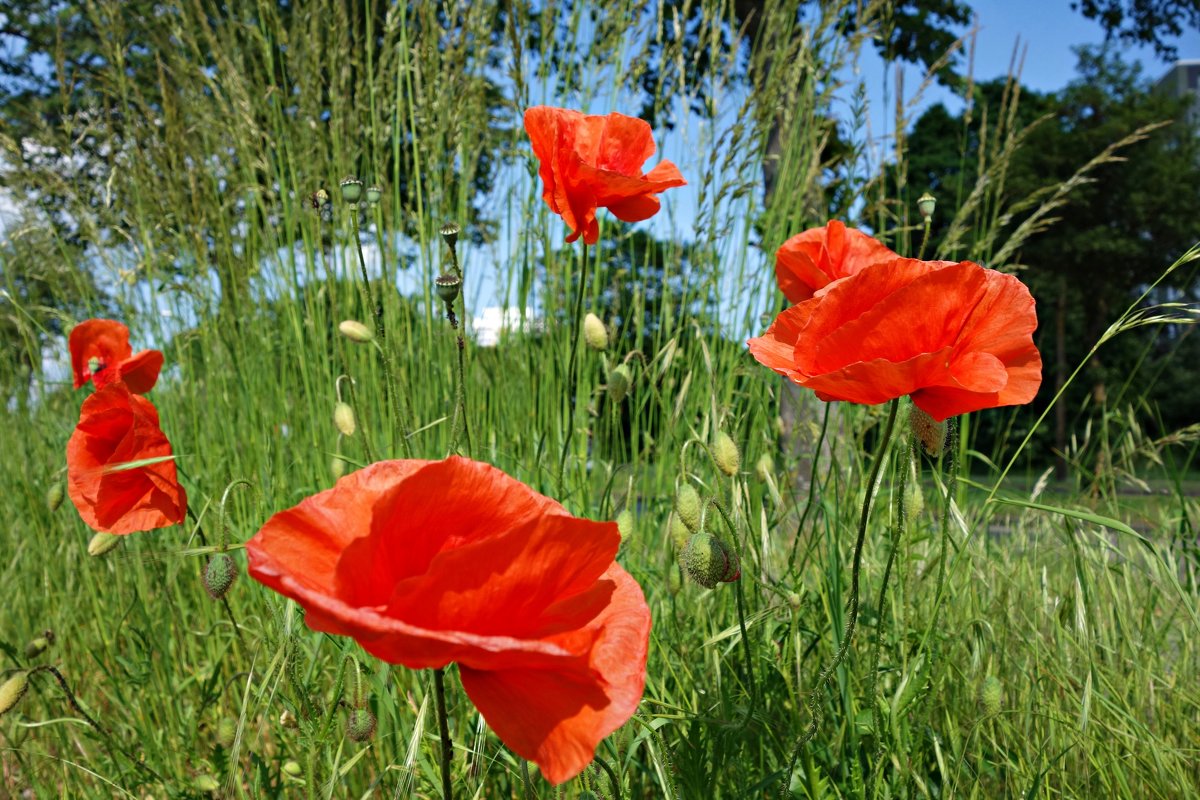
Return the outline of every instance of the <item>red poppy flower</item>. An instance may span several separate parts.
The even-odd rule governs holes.
[[[129,342],[129,329],[123,324],[114,320],[91,319],[77,325],[70,331],[69,342],[75,388],[79,388],[92,379],[97,389],[117,380],[123,381],[132,392],[143,395],[155,385],[163,363],[163,354],[156,350],[143,350],[133,356]]]
[[[639,585],[614,560],[620,539],[616,524],[575,518],[557,504],[492,466],[457,457],[437,462],[406,460],[380,462],[342,478],[335,486],[273,516],[246,545],[250,576],[305,607],[307,624],[314,630],[349,636],[380,659],[412,668],[438,668],[457,661],[464,689],[501,740],[517,754],[538,764],[547,779],[556,785],[578,774],[591,760],[598,742],[625,722],[635,712],[644,688],[650,614]]]
[[[856,229],[848,228],[840,221],[832,220],[825,227],[810,229],[791,237],[776,251],[776,275],[779,288],[791,303],[798,303],[808,299],[818,290],[833,281],[856,273],[870,264],[899,257],[896,253],[875,239]]]
[[[157,410],[149,400],[132,393],[124,383],[115,381],[99,389],[84,401],[79,422],[67,445],[68,493],[85,523],[96,530],[116,534],[125,534],[172,525],[182,521],[186,512],[186,493],[177,480],[174,461],[165,461],[131,467],[126,464],[172,455],[171,445],[160,428]]]
[[[1037,324],[1034,301],[1026,287],[1016,278],[971,263],[931,262],[899,258],[875,264],[824,287],[810,299],[782,312],[764,335],[748,342],[754,358],[803,387],[813,388],[820,399],[876,404],[905,395],[936,420],[985,408],[1022,404],[1032,401],[1041,383],[1041,358],[1031,339]]]
[[[641,167],[656,151],[650,125],[644,121],[613,112],[607,115],[585,115],[578,111],[542,106],[528,108],[524,116],[525,127],[540,165],[538,170],[544,186],[543,198],[554,213],[559,214],[573,231],[565,240],[572,243],[582,235],[586,244],[596,244],[599,233],[596,212],[599,207],[608,208],[617,218],[627,222],[645,220],[658,212],[660,203],[656,195],[666,189],[687,184],[677,168],[671,161],[663,161],[645,174]]]

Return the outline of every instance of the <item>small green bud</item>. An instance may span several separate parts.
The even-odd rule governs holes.
[[[610,399],[615,403],[619,403],[626,397],[632,382],[632,374],[628,366],[623,363],[618,365],[608,374],[607,385],[607,391]]]
[[[691,535],[691,531],[679,517],[677,513],[672,512],[669,516],[667,526],[668,535],[678,553],[683,551],[688,539]]]
[[[793,611],[798,611],[801,606],[801,595],[793,591],[787,593],[786,598],[789,607]]]
[[[366,189],[366,197],[368,204],[375,206],[380,203],[382,196],[382,189],[378,186],[372,185]]]
[[[447,306],[451,306],[455,302],[459,295],[461,288],[461,279],[456,275],[452,273],[445,273],[435,278],[435,287],[437,295]]]
[[[356,742],[365,742],[373,736],[376,726],[376,717],[366,708],[356,708],[351,711],[347,721],[346,732],[347,737]]]
[[[1003,691],[1001,681],[993,675],[988,675],[981,684],[979,692],[979,701],[985,713],[990,716],[998,714],[1002,709]]]
[[[635,527],[635,518],[633,513],[630,509],[626,507],[617,516],[616,521],[622,542],[626,541],[633,535]]]
[[[917,201],[918,209],[923,219],[929,219],[934,213],[936,206],[936,198],[926,191]]]
[[[682,572],[677,564],[672,563],[668,568],[668,579],[667,584],[668,592],[673,596],[677,595],[682,587],[683,581]]]
[[[758,480],[765,483],[774,475],[775,467],[773,459],[769,453],[764,452],[758,459],[755,464],[755,474]]]
[[[335,455],[331,458],[330,465],[330,472],[335,481],[341,478],[346,473],[346,461],[339,455]]]
[[[589,312],[585,316],[583,323],[584,338],[587,345],[591,348],[598,351],[605,351],[609,346],[608,332],[603,322],[593,313]]]
[[[89,542],[87,550],[89,554],[94,557],[100,557],[112,550],[121,542],[121,537],[116,535],[103,532],[97,532]]]
[[[49,511],[53,514],[62,505],[64,498],[64,486],[61,480],[55,479],[46,492],[46,504]]]
[[[220,783],[215,777],[205,774],[196,776],[193,780],[193,787],[196,791],[204,793],[211,793],[220,790]]]
[[[18,704],[27,690],[29,683],[29,671],[21,670],[10,676],[0,687],[0,717]]]
[[[441,226],[440,233],[447,245],[452,249],[456,246],[457,239],[461,229],[457,223],[453,222],[447,222]]]
[[[227,717],[223,717],[218,723],[215,735],[215,739],[218,745],[224,749],[228,750],[232,747],[235,741],[237,732],[237,722],[233,718]]]
[[[718,431],[714,440],[712,450],[712,457],[718,468],[726,475],[733,476],[739,471],[741,463],[741,457],[739,449],[731,437],[725,431]]]
[[[356,431],[356,422],[354,412],[352,408],[349,404],[339,400],[335,405],[333,417],[335,425],[340,433],[348,437],[353,436]]]
[[[674,508],[677,515],[692,533],[699,530],[701,519],[701,499],[695,488],[689,483],[684,481],[679,486],[674,499]]]
[[[45,630],[43,634],[37,637],[28,642],[24,650],[25,657],[31,659],[42,654],[55,640],[55,634],[50,630]]]
[[[225,553],[215,553],[205,566],[202,574],[203,584],[206,591],[214,600],[219,600],[226,594],[238,575],[238,568],[232,557]]]
[[[362,196],[363,182],[357,178],[352,176],[348,176],[341,181],[340,184],[342,199],[348,203],[357,203]]]
[[[298,778],[302,776],[303,770],[300,764],[294,760],[288,760],[281,767],[282,772],[286,775],[293,778]]]
[[[740,579],[740,562],[735,552],[723,541],[710,533],[703,532],[692,535],[688,540],[682,554],[681,561],[689,576],[703,587],[712,589],[720,582],[732,582]]]
[[[372,331],[363,323],[353,320],[346,320],[339,323],[338,329],[341,334],[353,342],[360,343],[369,343],[373,341],[375,337]]]
[[[914,405],[909,416],[910,429],[914,437],[920,441],[925,452],[934,457],[940,456],[945,450],[947,435],[947,425],[945,421],[937,422],[927,412]]]

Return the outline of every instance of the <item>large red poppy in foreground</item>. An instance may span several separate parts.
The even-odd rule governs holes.
[[[837,220],[833,220],[823,227],[810,229],[789,238],[776,252],[776,275],[780,290],[793,304],[812,298],[815,292],[835,280],[854,274],[873,263],[900,257],[896,253],[872,237]]]
[[[1041,358],[1031,338],[1037,324],[1034,301],[1027,288],[1016,278],[971,263],[931,262],[899,258],[871,265],[816,292],[815,296],[781,313],[763,336],[749,341],[751,353],[760,362],[802,386],[814,389],[820,399],[876,404],[906,395],[936,420],[985,408],[1023,404],[1032,400],[1041,383]]]
[[[518,755],[537,763],[548,780],[556,785],[578,774],[592,759],[597,744],[634,714],[644,688],[650,614],[639,585],[614,560],[620,539],[616,524],[575,518],[554,502],[490,465],[456,457],[437,462],[406,460],[380,462],[340,479],[335,486],[273,516],[246,545],[251,576],[302,605],[313,630],[349,636],[382,660],[415,668],[438,668],[457,661],[464,689],[499,738]]]
[[[114,320],[90,319],[75,326],[70,333],[69,343],[75,388],[79,388],[91,380],[98,389],[114,381],[122,380],[133,393],[145,394],[155,385],[163,363],[163,354],[156,350],[143,350],[133,356],[129,341],[129,329],[123,324]]]
[[[178,482],[174,462],[170,460],[130,467],[130,463],[172,455],[171,445],[160,428],[157,410],[148,400],[131,392],[122,382],[108,383],[84,401],[79,422],[67,445],[68,493],[84,522],[97,531],[124,534],[172,525],[182,521],[186,512],[186,493]]]
[[[619,219],[632,223],[652,217],[661,208],[657,194],[668,188],[685,185],[686,181],[672,161],[663,161],[644,174],[641,167],[656,152],[651,127],[645,121],[613,112],[607,115],[586,115],[577,111],[544,106],[528,108],[524,116],[525,127],[539,162],[539,172],[544,187],[543,198],[554,213],[559,214],[573,231],[565,240],[572,243],[582,235],[586,244],[596,244],[599,234],[596,212],[599,207],[607,208]]]

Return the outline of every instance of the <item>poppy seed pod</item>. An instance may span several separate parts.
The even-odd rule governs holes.
[[[593,313],[589,312],[585,316],[583,323],[584,338],[587,345],[594,350],[601,351],[607,350],[609,342],[608,333],[604,323]]]
[[[632,375],[628,366],[622,363],[617,365],[608,375],[607,384],[607,389],[609,397],[614,403],[620,403],[626,396],[632,382]]]
[[[352,176],[348,176],[341,181],[340,184],[342,199],[348,203],[356,203],[361,199],[363,188],[363,182],[357,178]]]
[[[29,683],[29,671],[23,670],[15,673],[0,685],[0,717],[17,705],[27,690]]]
[[[373,736],[376,726],[376,717],[366,708],[354,708],[347,719],[346,732],[347,737],[355,742],[365,742]]]
[[[343,401],[339,401],[335,405],[333,417],[335,425],[340,433],[348,437],[353,436],[356,431],[356,422],[354,412],[351,406]]]
[[[714,440],[712,448],[712,457],[719,470],[729,476],[733,476],[739,471],[741,463],[741,457],[739,449],[731,437],[725,431],[718,431]]]
[[[206,591],[214,600],[219,600],[226,594],[238,575],[237,563],[227,553],[216,553],[205,565],[202,576],[203,584]]]
[[[922,218],[926,220],[931,219],[936,207],[936,198],[928,192],[925,192],[917,201],[918,210]]]
[[[934,457],[940,456],[944,452],[947,435],[947,423],[943,421],[936,421],[929,414],[918,407],[914,406],[909,417],[910,429],[913,435],[921,444],[926,453]]]
[[[435,278],[435,289],[440,299],[449,307],[455,302],[459,295],[461,287],[461,279],[452,273],[444,273]]]
[[[456,246],[457,239],[461,229],[457,223],[452,222],[448,222],[442,225],[439,232],[448,246],[452,249]]]
[[[382,196],[382,188],[373,185],[366,189],[366,197],[368,204],[375,206],[380,203]]]
[[[719,538],[709,533],[702,532],[694,534],[688,539],[681,558],[682,564],[692,579],[705,588],[712,589],[720,582],[732,582],[740,579],[740,560],[732,548]]]
[[[54,513],[62,505],[65,495],[65,490],[63,482],[57,479],[49,487],[46,494],[46,506],[50,513]]]
[[[93,536],[89,542],[87,550],[90,556],[97,557],[102,556],[116,547],[121,541],[120,536],[115,535],[103,532],[98,532]]]
[[[364,324],[355,320],[346,320],[339,323],[338,330],[345,337],[356,343],[369,343],[373,341],[375,337],[372,331]]]
[[[701,518],[701,498],[693,486],[685,481],[678,487],[674,500],[674,508],[677,515],[690,531],[695,532],[699,530]]]

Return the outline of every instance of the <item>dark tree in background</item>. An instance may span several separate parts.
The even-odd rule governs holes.
[[[1167,42],[1168,38],[1180,36],[1184,31],[1200,29],[1200,0],[1073,0],[1071,8],[1100,23],[1110,39],[1116,39],[1124,43],[1148,45],[1152,46],[1157,54],[1168,60],[1174,60],[1177,56],[1177,49]]]

